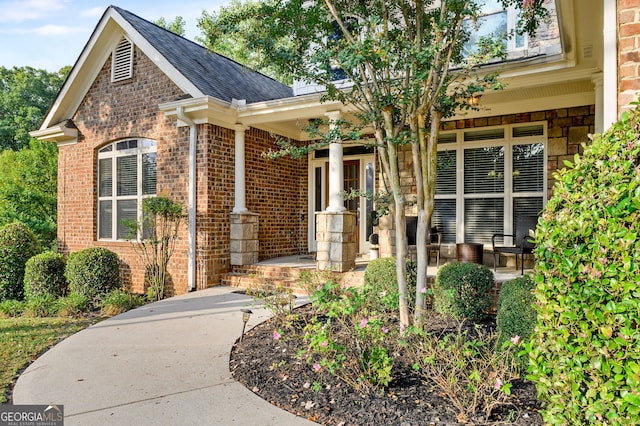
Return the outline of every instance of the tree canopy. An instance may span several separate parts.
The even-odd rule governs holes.
[[[167,22],[165,18],[161,17],[153,23],[159,26],[176,34],[184,38],[186,34],[185,28],[186,22],[182,16],[177,16],[173,21]]]
[[[0,150],[7,149],[17,150],[29,146],[30,137],[28,133],[38,128],[61,87],[70,70],[70,66],[53,73],[28,67],[8,69],[0,66]]]

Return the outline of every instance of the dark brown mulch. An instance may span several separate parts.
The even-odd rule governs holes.
[[[456,418],[457,414],[449,402],[439,395],[437,390],[409,368],[399,368],[393,373],[396,378],[382,394],[365,394],[351,388],[334,377],[327,374],[323,375],[320,389],[313,385],[318,381],[318,374],[305,361],[298,358],[297,353],[305,347],[301,338],[282,338],[278,340],[273,339],[274,324],[268,321],[247,332],[242,342],[237,342],[231,353],[230,368],[235,379],[271,404],[300,416],[324,425],[447,425],[460,424]],[[490,422],[467,422],[466,425],[495,425],[512,424],[530,426],[544,424],[538,411],[539,405],[534,384],[518,380],[512,387],[511,406],[494,411]],[[287,336],[298,334],[306,322],[305,318],[313,313],[313,309],[308,305],[297,310],[300,319],[295,322],[293,331],[287,329]]]

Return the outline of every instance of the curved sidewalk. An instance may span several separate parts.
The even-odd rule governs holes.
[[[253,298],[233,292],[235,288],[217,287],[156,302],[100,322],[66,339],[42,355],[20,376],[13,393],[13,404],[64,404],[65,425],[255,425],[312,425],[315,424],[277,408],[258,397],[232,378],[228,367],[230,350],[242,331],[241,309],[247,307],[254,312],[247,325],[247,329],[268,318],[269,312],[253,305]]]

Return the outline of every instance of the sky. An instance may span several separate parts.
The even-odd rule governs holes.
[[[106,9],[112,4],[135,14],[149,21],[154,21],[161,17],[170,23],[177,16],[182,16],[186,22],[186,37],[192,40],[201,34],[196,24],[204,9],[210,12],[218,10],[221,5],[228,4],[231,0],[63,0],[0,0],[0,66],[7,68],[28,66],[54,72],[65,66],[74,64]]]

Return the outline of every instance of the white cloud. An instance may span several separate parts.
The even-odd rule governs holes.
[[[33,29],[33,32],[40,35],[49,36],[63,35],[81,31],[79,28],[59,25],[49,24]]]
[[[100,18],[105,11],[107,7],[95,7],[93,8],[84,10],[80,12],[80,16],[84,17],[93,18]]]
[[[48,15],[52,12],[60,10],[64,8],[63,0],[16,0],[0,3],[0,22],[5,23],[17,23],[42,18]]]

